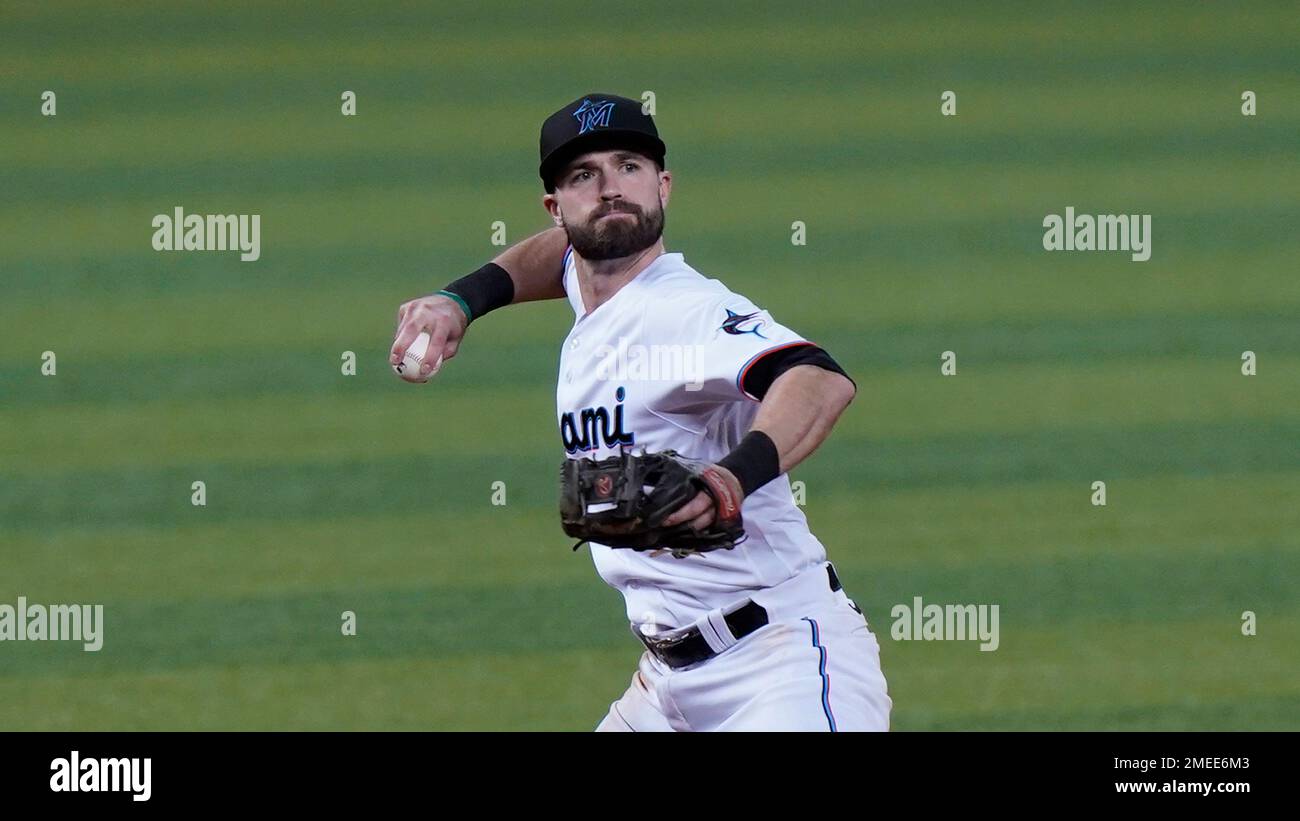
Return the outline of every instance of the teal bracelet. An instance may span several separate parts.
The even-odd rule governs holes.
[[[473,321],[473,316],[469,307],[465,300],[459,295],[446,290],[439,290],[436,294],[448,297],[455,301],[465,314],[468,321]]]

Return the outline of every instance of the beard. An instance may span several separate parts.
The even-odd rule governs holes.
[[[632,203],[623,201],[614,201],[596,210],[586,224],[578,226],[565,223],[567,238],[577,254],[588,260],[607,260],[629,257],[650,247],[662,236],[664,225],[664,209],[660,200],[659,207],[648,213],[640,207]],[[629,213],[634,219],[618,218],[601,221],[602,217],[614,212]]]

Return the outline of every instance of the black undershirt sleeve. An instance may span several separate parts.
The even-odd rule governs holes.
[[[815,345],[809,344],[779,349],[765,355],[751,365],[745,374],[741,386],[744,391],[757,399],[762,400],[773,382],[782,374],[794,367],[801,365],[813,365],[843,375],[856,385],[839,364],[823,349]]]

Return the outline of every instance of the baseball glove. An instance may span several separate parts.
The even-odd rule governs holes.
[[[635,454],[628,451],[599,461],[590,458],[566,459],[561,469],[561,516],[564,533],[579,540],[574,549],[589,541],[613,547],[642,551],[666,549],[678,558],[722,548],[731,549],[744,537],[739,495],[712,464],[682,456],[673,450]],[[667,528],[662,521],[704,490],[715,500],[715,515],[712,523],[702,531],[694,530],[687,521]]]

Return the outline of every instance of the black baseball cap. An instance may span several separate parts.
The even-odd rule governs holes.
[[[581,153],[618,147],[628,147],[644,153],[663,167],[666,148],[650,115],[643,113],[641,102],[612,94],[593,93],[582,96],[548,117],[542,125],[540,140],[540,176],[548,193],[555,192],[554,175]]]

